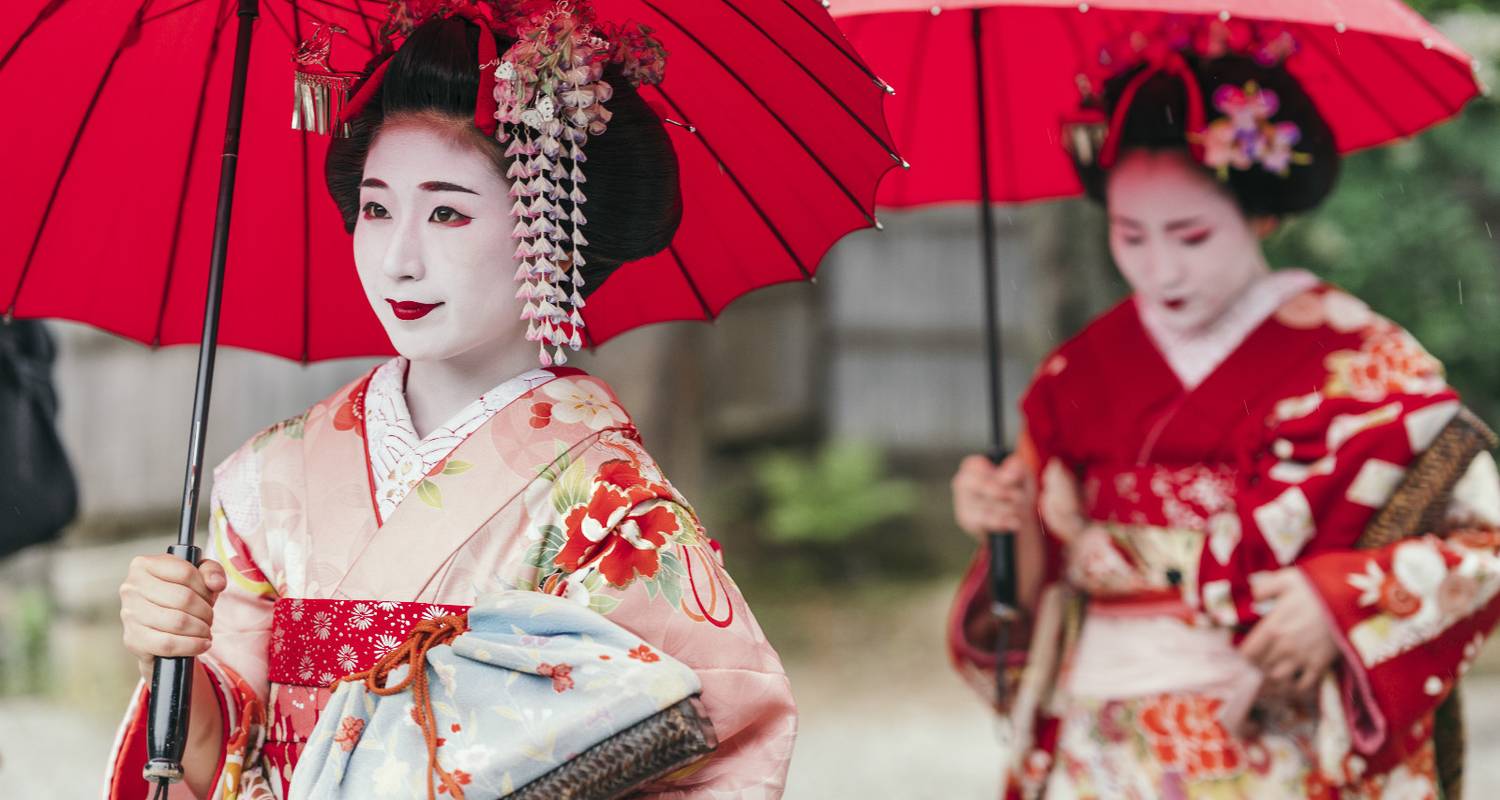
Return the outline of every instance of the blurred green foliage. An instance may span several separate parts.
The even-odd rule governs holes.
[[[884,459],[878,448],[865,443],[833,442],[808,455],[789,452],[775,452],[761,456],[754,465],[755,482],[766,501],[763,533],[769,541],[782,544],[842,545],[886,523],[910,517],[918,505],[917,489],[911,482],[887,477]]]
[[[1451,12],[1460,11],[1495,11],[1500,10],[1500,0],[1408,0],[1407,4],[1429,18]]]
[[[1449,377],[1471,407],[1492,422],[1500,422],[1500,238],[1500,105],[1487,98],[1475,101],[1461,117],[1406,142],[1346,157],[1338,190],[1317,212],[1290,221],[1267,247],[1273,264],[1305,266],[1368,302],[1376,310],[1406,327],[1447,366]]]

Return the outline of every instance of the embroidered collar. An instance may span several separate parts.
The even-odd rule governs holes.
[[[466,406],[425,437],[418,436],[404,395],[407,360],[397,357],[378,367],[370,379],[365,400],[365,421],[369,459],[380,521],[388,519],[397,506],[418,483],[446,460],[463,441],[499,411],[530,390],[554,377],[553,373],[543,369],[530,370],[501,383]]]

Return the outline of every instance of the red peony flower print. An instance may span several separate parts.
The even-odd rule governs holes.
[[[538,674],[552,679],[553,688],[556,693],[562,693],[574,687],[574,681],[571,677],[572,666],[568,664],[561,664],[553,665],[546,663],[541,663],[536,670]]]
[[[595,477],[592,494],[587,502],[574,507],[565,517],[565,542],[553,562],[571,573],[592,562],[611,585],[623,588],[637,577],[654,578],[660,566],[659,549],[680,529],[676,514],[668,508],[649,504],[653,500],[671,498],[668,487],[642,477],[638,465],[622,460],[613,460],[600,465]]]
[[[1239,747],[1220,723],[1218,716],[1221,700],[1195,695],[1163,695],[1153,700],[1142,709],[1139,720],[1158,760],[1167,768],[1182,770],[1189,778],[1210,777],[1224,775],[1240,768],[1242,759]]]
[[[361,736],[365,725],[365,720],[352,716],[346,716],[340,720],[339,729],[334,738],[342,751],[349,752],[354,748]]]
[[[636,648],[630,650],[628,654],[630,658],[638,660],[644,663],[652,663],[660,661],[660,657],[657,653],[653,652],[647,644],[642,644]]]
[[[552,422],[552,416],[553,404],[549,402],[538,402],[531,405],[531,412],[530,425],[535,429],[541,429],[546,427]]]
[[[364,413],[365,387],[361,386],[357,389],[339,406],[334,415],[333,424],[336,431],[353,430],[360,436],[364,436]]]

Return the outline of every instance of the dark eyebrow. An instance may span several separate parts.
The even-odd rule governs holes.
[[[1118,215],[1112,215],[1109,221],[1113,224],[1121,224],[1137,228],[1144,227],[1143,224],[1138,221],[1131,218]]]
[[[436,192],[446,191],[449,192],[460,192],[478,195],[479,193],[473,190],[463,186],[443,181],[430,181],[420,184],[418,188],[425,191]]]
[[[388,188],[388,185],[383,181],[377,178],[365,178],[360,184],[360,188]]]
[[[1165,230],[1169,232],[1177,232],[1203,224],[1203,219],[1197,216],[1171,221],[1165,226]]]

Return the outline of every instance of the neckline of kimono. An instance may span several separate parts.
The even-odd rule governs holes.
[[[1131,326],[1146,346],[1157,367],[1169,377],[1176,389],[1175,395],[1170,405],[1162,414],[1143,441],[1136,459],[1137,464],[1148,463],[1163,434],[1184,409],[1222,383],[1243,377],[1236,363],[1251,358],[1261,341],[1267,337],[1272,326],[1281,324],[1276,320],[1276,312],[1302,292],[1298,292],[1280,303],[1253,327],[1217,365],[1195,386],[1190,388],[1184,384],[1149,331],[1133,298],[1126,301]],[[1243,403],[1248,413],[1252,398],[1242,397]]]
[[[1308,271],[1296,268],[1273,269],[1254,281],[1210,329],[1199,337],[1184,337],[1174,342],[1171,330],[1152,324],[1149,313],[1142,310],[1133,295],[1131,302],[1138,322],[1159,358],[1182,390],[1188,394],[1205,384],[1245,346],[1280,309],[1293,299],[1317,288],[1321,282]],[[1196,339],[1210,342],[1217,338],[1223,340],[1214,344],[1226,348],[1222,357],[1190,387],[1175,366],[1170,351],[1183,352],[1183,348],[1191,347]],[[1250,311],[1243,320],[1236,319],[1236,314],[1248,307]],[[1265,305],[1257,310],[1254,305]]]
[[[369,429],[367,416],[368,405],[362,401],[359,406],[360,423],[358,427],[360,438],[360,455],[366,469],[367,491],[377,532],[387,524],[413,496],[410,491],[393,508],[389,517],[383,517],[380,511],[373,465],[370,455]],[[572,367],[547,367],[540,370],[550,373],[551,377],[516,396],[497,410],[483,423],[467,434],[450,450],[449,457],[465,447],[476,434],[485,429],[498,417],[506,412],[519,401],[554,381],[564,377],[574,377],[588,374],[584,370]],[[370,383],[383,364],[376,366],[366,373],[356,391],[361,397],[367,398]],[[403,402],[404,394],[405,371],[403,371]]]

